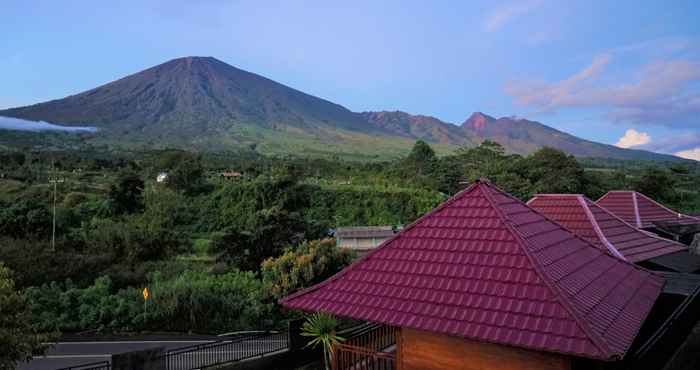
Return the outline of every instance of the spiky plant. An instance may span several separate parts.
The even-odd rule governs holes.
[[[301,335],[312,338],[307,345],[315,348],[320,344],[323,348],[325,369],[329,370],[329,365],[332,360],[332,349],[334,345],[346,340],[336,334],[337,320],[333,315],[322,312],[317,312],[308,317],[302,327],[302,331]]]

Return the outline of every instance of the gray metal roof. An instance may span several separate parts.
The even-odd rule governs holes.
[[[396,232],[394,226],[362,226],[358,227],[340,227],[336,229],[335,234],[336,237],[345,238],[385,238],[393,236]]]
[[[686,251],[682,251],[650,259],[648,261],[668,269],[679,272],[691,273],[700,271],[700,255],[693,255]]]
[[[663,288],[664,293],[684,295],[687,296],[693,293],[700,285],[700,275],[687,273],[667,272],[658,272],[663,276],[666,281],[666,283]]]

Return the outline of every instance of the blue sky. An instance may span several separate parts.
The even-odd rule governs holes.
[[[535,120],[590,140],[700,157],[700,1],[563,1],[541,0],[499,1],[192,1],[5,1],[0,6],[0,107],[26,105],[76,93],[177,57],[192,55],[209,56],[356,110],[398,110],[435,116],[451,123],[460,123],[476,110],[495,116],[515,115]]]

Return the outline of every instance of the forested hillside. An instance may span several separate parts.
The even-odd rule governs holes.
[[[140,152],[74,151],[4,151],[0,153],[0,261],[8,269],[32,316],[32,324],[38,332],[73,332],[97,329],[104,332],[166,331],[215,333],[277,326],[291,313],[281,312],[275,302],[282,295],[326,278],[352,261],[352,254],[336,249],[330,233],[337,226],[408,224],[478,178],[485,178],[526,201],[535,193],[582,193],[594,199],[612,189],[637,189],[680,211],[700,212],[699,169],[693,164],[589,160],[582,162],[557,150],[545,148],[527,156],[505,154],[503,147],[489,140],[474,148],[463,148],[439,157],[427,143],[418,140],[409,156],[395,161],[366,163],[289,157],[265,157],[249,152],[196,153],[174,150]],[[147,286],[153,295],[145,311],[140,291]],[[56,209],[55,246],[52,241],[54,194]],[[223,171],[237,171],[241,177],[222,178]],[[156,182],[159,173],[167,173],[166,182]]]

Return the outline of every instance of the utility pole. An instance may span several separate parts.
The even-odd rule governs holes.
[[[51,245],[52,251],[56,251],[55,245],[56,225],[56,214],[57,192],[57,183],[65,181],[62,179],[58,179],[56,175],[55,168],[55,164],[52,158],[52,168],[53,178],[50,179],[50,183],[53,183],[53,215],[52,236]]]

